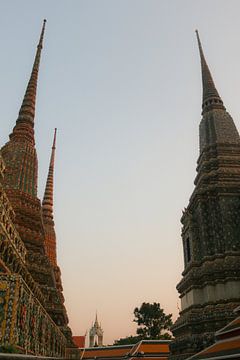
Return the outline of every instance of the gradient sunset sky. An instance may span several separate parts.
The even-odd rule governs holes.
[[[54,128],[58,127],[55,176],[55,202],[54,206],[57,237],[58,261],[61,268],[67,310],[74,335],[82,335],[89,329],[95,317],[96,309],[104,331],[104,344],[111,344],[115,339],[135,334],[136,326],[132,321],[134,308],[144,302],[160,302],[161,306],[176,319],[180,303],[175,286],[181,278],[183,267],[180,218],[183,208],[187,206],[193,187],[198,150],[198,128],[201,117],[201,99],[202,93],[199,54],[194,30],[199,30],[206,57],[218,90],[236,125],[240,129],[240,4],[239,0],[40,0],[0,0],[0,41],[1,45],[0,70],[1,127],[0,138],[1,147],[8,139],[8,135],[14,126],[30,73],[43,19],[47,19],[45,37],[40,68],[35,129],[39,166],[39,197],[42,198],[47,174]]]

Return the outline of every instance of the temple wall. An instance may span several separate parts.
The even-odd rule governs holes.
[[[57,357],[64,358],[66,349],[66,338],[55,324],[23,280],[21,276],[17,275],[10,275],[0,274],[0,345],[9,346],[13,346],[20,352],[37,355]]]

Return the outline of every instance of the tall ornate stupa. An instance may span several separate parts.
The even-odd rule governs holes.
[[[38,165],[34,134],[35,118],[35,110],[38,76],[42,48],[46,22],[44,20],[31,74],[15,125],[7,143],[1,149],[0,163],[1,171],[0,188],[1,192],[0,199],[0,289],[0,300],[4,307],[0,310],[2,320],[0,324],[0,346],[14,346],[18,351],[37,355],[56,356],[61,357],[77,355],[70,330],[63,297],[60,270],[57,264],[56,255],[56,238],[53,219],[53,178],[56,135],[55,131],[48,176],[44,198],[42,206],[37,194],[38,172]]]
[[[204,55],[198,32],[197,37],[200,55],[202,74],[203,93],[202,106],[202,118],[199,129],[200,151],[197,167],[197,173],[194,190],[187,207],[184,211],[181,221],[183,225],[182,230],[182,237],[184,257],[184,265],[183,277],[177,287],[181,300],[181,312],[172,329],[175,339],[171,347],[172,359],[183,359],[196,353],[213,342],[215,332],[226,325],[237,315],[233,311],[240,303],[240,223],[239,219],[240,209],[240,140],[238,132],[232,118],[226,110],[222,100],[216,88]]]

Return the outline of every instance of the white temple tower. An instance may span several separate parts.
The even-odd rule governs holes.
[[[101,327],[101,325],[99,325],[97,317],[97,313],[96,316],[95,321],[89,332],[89,347],[99,347],[103,345],[103,331]]]

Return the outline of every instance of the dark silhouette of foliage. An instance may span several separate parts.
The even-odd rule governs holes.
[[[130,336],[128,337],[118,339],[120,340],[115,340],[114,343],[114,345],[124,345],[135,344],[141,340],[142,339],[138,336]]]
[[[150,340],[159,339],[171,339],[171,335],[168,333],[172,324],[172,314],[166,315],[163,309],[161,309],[160,304],[154,302],[153,304],[144,302],[140,308],[135,307],[134,314],[135,318],[133,321],[137,323],[139,327],[137,329],[137,333],[141,339],[152,339]]]
[[[137,335],[119,339],[114,341],[114,345],[122,345],[135,344],[140,341],[145,339],[152,340],[156,340],[163,339],[168,340],[173,339],[169,332],[172,325],[172,314],[166,315],[163,309],[161,309],[160,304],[154,302],[153,304],[144,302],[140,308],[135,307],[134,312],[135,317],[133,321],[137,323],[139,327],[137,329]]]

